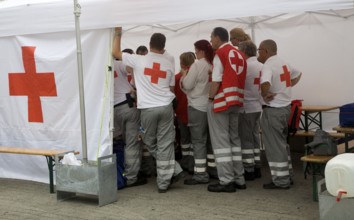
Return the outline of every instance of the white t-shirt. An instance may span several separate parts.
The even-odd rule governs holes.
[[[165,50],[163,54],[172,64],[173,68],[173,72],[175,72],[175,60],[174,56],[173,56]]]
[[[170,87],[175,85],[175,80],[172,63],[167,59],[164,55],[151,52],[145,56],[123,53],[122,58],[123,64],[129,66],[133,68],[135,83],[137,90],[137,99],[138,103],[137,108],[141,109],[164,106],[170,104],[175,97],[174,93],[171,92]]]
[[[266,104],[272,107],[283,107],[288,106],[291,102],[291,79],[294,79],[302,73],[300,71],[292,67],[286,63],[276,55],[275,55],[267,59],[262,68],[261,79],[261,84],[266,82],[270,82],[270,88],[268,92],[275,93],[274,99]]]
[[[244,113],[249,113],[260,112],[262,109],[260,101],[261,96],[260,93],[260,77],[261,71],[263,64],[258,61],[256,56],[252,57],[247,58],[247,71],[245,84],[244,93],[244,98],[243,107],[241,107],[240,112]]]
[[[126,66],[124,65],[123,65],[122,61],[114,60],[113,64],[114,70],[114,105],[115,105],[122,102],[126,100],[126,93],[130,93],[133,89],[131,85],[128,81],[128,74],[126,70]]]
[[[205,58],[195,61],[191,66],[187,75],[181,81],[183,85],[183,90],[187,95],[188,105],[200,111],[206,112],[207,108],[209,91],[210,86],[209,81],[209,71],[211,68],[211,64],[209,64]]]
[[[224,68],[218,55],[215,55],[213,60],[213,64],[212,79],[213,82],[222,82],[222,78],[224,73]],[[221,48],[228,44],[229,43],[225,43],[218,48]]]

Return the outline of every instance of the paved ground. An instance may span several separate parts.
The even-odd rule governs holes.
[[[177,183],[165,194],[157,193],[155,178],[150,178],[147,185],[125,189],[117,191],[118,202],[101,207],[98,207],[97,199],[84,196],[65,201],[57,201],[56,194],[49,194],[49,188],[47,184],[21,180],[5,179],[0,179],[0,219],[44,219],[110,219],[133,220],[145,219],[154,220],[190,220],[200,220],[271,219],[319,219],[318,203],[312,201],[311,178],[303,179],[302,164],[299,158],[303,153],[293,153],[295,173],[295,185],[289,190],[262,190],[262,184],[270,179],[268,167],[264,166],[262,178],[255,181],[247,182],[247,190],[239,190],[235,193],[212,193],[208,192],[205,185],[189,186],[183,185],[182,181]]]

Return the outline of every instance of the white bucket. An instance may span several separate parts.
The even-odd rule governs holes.
[[[328,162],[325,168],[325,179],[327,191],[332,195],[340,199],[340,197],[354,197],[354,153],[345,153],[336,156],[330,160]]]

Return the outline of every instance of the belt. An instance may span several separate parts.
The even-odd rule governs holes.
[[[115,107],[122,106],[120,105],[128,104],[128,100],[126,100],[124,101],[119,103],[113,106]]]
[[[284,108],[290,106],[288,105],[289,106],[279,107],[274,107],[266,105],[262,105],[262,109],[269,108]]]
[[[274,108],[276,107],[272,107],[267,105],[262,105],[262,109],[269,108]]]

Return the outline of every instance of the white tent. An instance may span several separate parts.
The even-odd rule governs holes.
[[[302,82],[294,89],[294,98],[304,99],[305,104],[340,105],[354,101],[354,92],[351,85],[354,80],[352,72],[354,68],[353,56],[354,46],[353,41],[354,35],[353,1],[345,0],[250,0],[246,1],[232,0],[221,0],[217,1],[205,0],[186,1],[156,0],[147,1],[143,0],[128,1],[116,0],[81,0],[80,2],[82,14],[80,18],[83,44],[83,54],[87,117],[92,121],[88,123],[88,147],[89,158],[93,159],[98,155],[106,154],[109,149],[109,120],[106,99],[110,98],[106,90],[110,89],[107,84],[106,65],[109,65],[110,29],[118,25],[122,26],[125,31],[123,35],[123,47],[135,48],[141,44],[148,45],[149,36],[154,32],[163,32],[167,37],[167,50],[175,56],[177,65],[179,54],[185,51],[193,51],[193,43],[200,39],[209,39],[211,30],[218,25],[229,29],[236,27],[242,27],[252,36],[257,44],[264,39],[273,38],[278,44],[279,54],[303,72]],[[73,136],[80,136],[77,120],[73,122],[76,126],[72,133],[67,131],[52,143],[44,137],[51,131],[51,125],[60,126],[64,124],[55,124],[55,120],[60,121],[61,117],[54,119],[52,123],[40,128],[42,136],[37,141],[35,137],[29,140],[18,138],[21,132],[21,123],[15,125],[17,133],[13,134],[6,119],[10,116],[3,106],[13,106],[14,111],[18,106],[3,100],[9,95],[8,82],[8,73],[20,71],[12,69],[13,65],[9,55],[19,55],[19,51],[15,51],[6,43],[11,38],[14,46],[22,46],[28,42],[36,43],[44,39],[48,48],[55,47],[56,42],[61,45],[58,49],[64,56],[66,50],[72,51],[75,46],[74,33],[73,0],[8,0],[0,2],[0,65],[6,66],[5,72],[0,72],[0,145],[13,145],[23,147],[64,147],[71,146],[80,151],[82,143]],[[0,155],[0,177],[19,178],[47,182],[47,169],[43,159],[17,155]],[[324,115],[325,128],[329,129],[338,123],[338,110]],[[33,130],[41,126],[37,124],[27,123]],[[77,102],[77,107],[73,108],[79,114],[78,98],[70,104]],[[51,107],[43,104],[43,107],[55,112],[55,107]],[[50,103],[51,98],[42,98],[46,104]],[[75,58],[59,57],[69,62]],[[77,88],[75,83],[68,82],[67,87],[73,86]],[[14,159],[21,163],[11,163]],[[53,58],[59,61],[54,52]],[[21,108],[27,108],[24,104]]]

